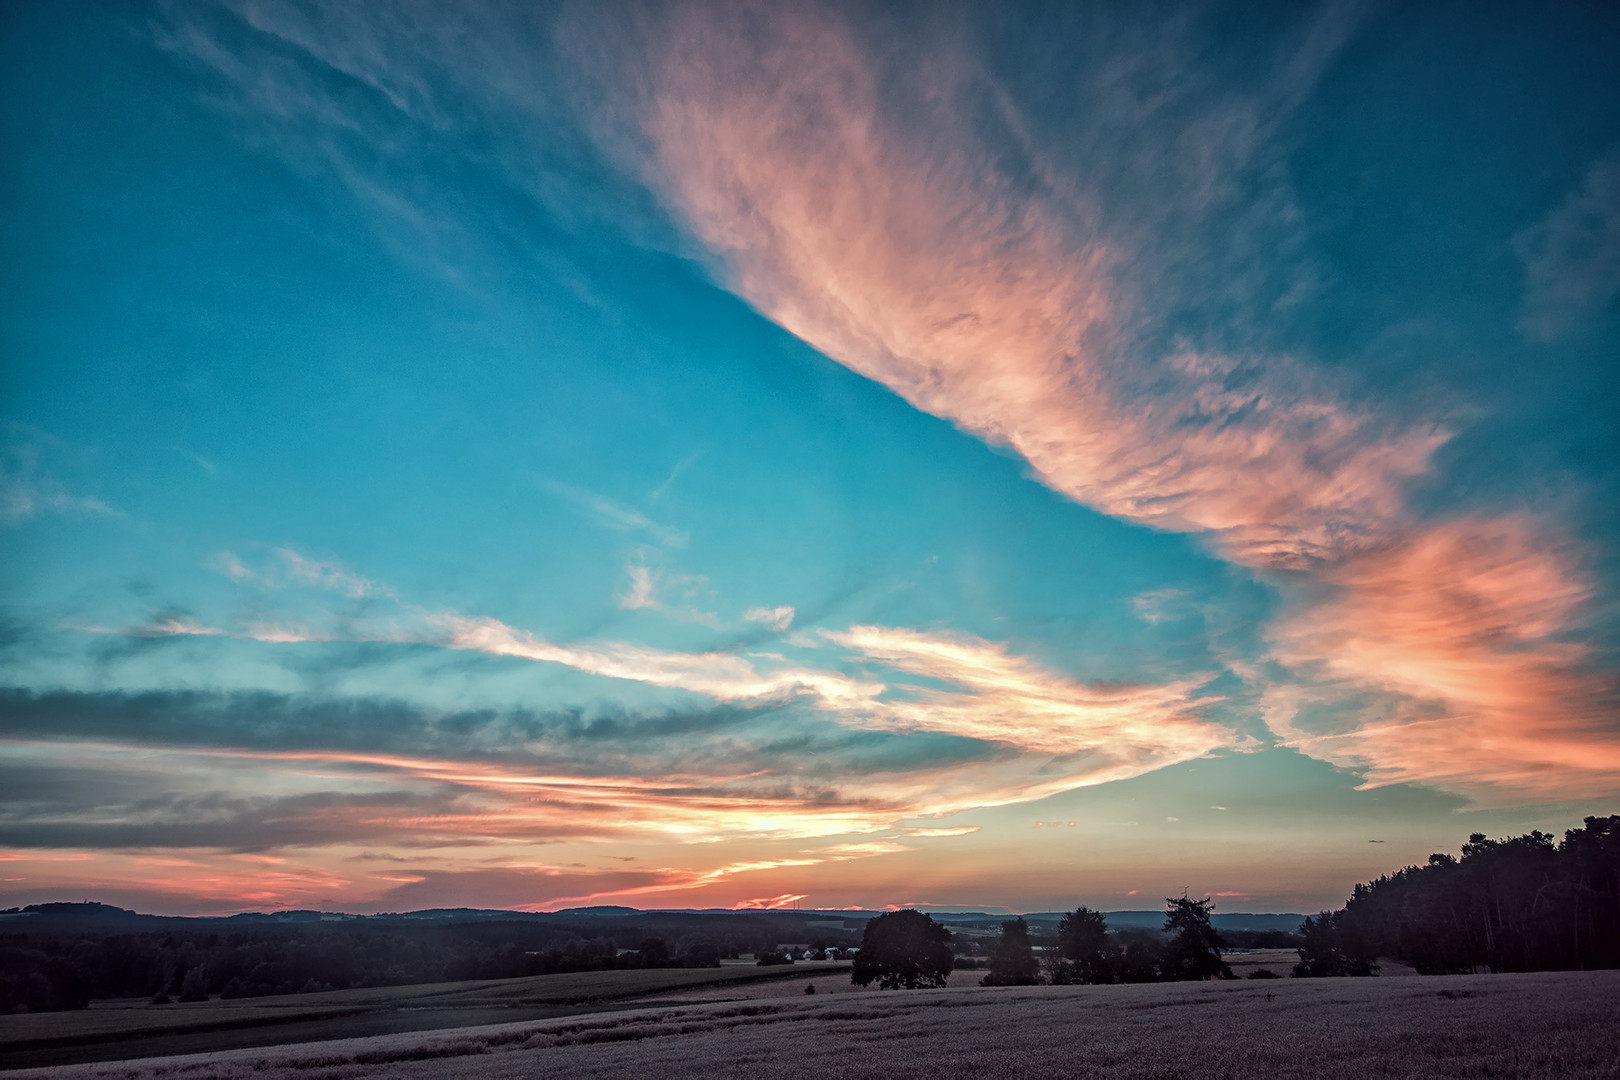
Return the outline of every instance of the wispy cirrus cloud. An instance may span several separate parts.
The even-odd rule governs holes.
[[[539,482],[543,489],[577,507],[601,526],[620,532],[641,534],[668,548],[684,548],[691,538],[685,531],[656,522],[635,508],[605,495],[549,478],[541,478]]]
[[[643,172],[715,255],[729,284],[768,316],[831,357],[984,439],[1016,449],[1048,485],[1106,513],[1158,527],[1200,533],[1232,557],[1250,566],[1296,565],[1353,548],[1399,512],[1405,483],[1422,472],[1447,434],[1436,424],[1406,423],[1355,404],[1329,379],[1294,361],[1184,349],[1155,360],[1134,348],[1129,331],[1140,303],[1128,228],[1113,229],[1100,191],[1055,190],[1000,167],[1007,148],[976,137],[965,103],[995,92],[994,82],[968,53],[952,52],[908,77],[890,78],[880,42],[864,41],[834,14],[695,5],[643,22],[641,36],[621,35],[625,53],[614,67],[618,109],[636,123]]]
[[[1525,264],[1526,282],[1520,328],[1528,337],[1547,342],[1573,331],[1600,314],[1620,295],[1620,152],[1614,152],[1592,165],[1579,187],[1539,223],[1519,234],[1514,244]]]
[[[307,587],[340,594],[351,599],[399,599],[397,591],[388,585],[371,579],[334,560],[324,560],[310,556],[290,547],[270,548],[270,558],[254,560],[257,565],[251,566],[233,551],[228,549],[218,551],[211,560],[212,568],[238,584],[253,583],[268,589]]]
[[[397,593],[390,587],[372,580],[334,562],[314,559],[289,548],[277,548],[274,553],[281,559],[285,575],[292,581],[336,592],[353,599],[384,597],[397,599]]]
[[[630,611],[652,611],[678,622],[690,622],[712,627],[718,627],[719,619],[715,612],[702,610],[695,602],[708,584],[707,577],[649,565],[643,552],[627,562],[624,570],[630,582],[615,598],[620,609]]]
[[[965,635],[932,634],[864,625],[828,635],[829,639],[901,672],[955,684],[958,690],[912,688],[907,699],[889,698],[874,704],[868,715],[871,723],[997,740],[1028,750],[1059,755],[1085,755],[1093,768],[1112,770],[1121,766],[1142,771],[1193,758],[1231,743],[1234,735],[1199,712],[1212,701],[1195,696],[1209,675],[1159,685],[1090,684],[1059,676],[992,643]]]
[[[0,527],[13,527],[40,516],[54,514],[117,517],[121,513],[97,499],[73,493],[65,484],[47,471],[43,459],[47,448],[56,444],[56,440],[36,429],[14,424],[7,426],[8,443],[0,452]]]
[[[824,10],[695,5],[662,10],[607,36],[602,137],[622,153],[712,254],[721,279],[766,315],[827,355],[989,442],[1015,449],[1045,485],[1116,518],[1199,536],[1223,558],[1272,576],[1304,611],[1274,634],[1284,674],[1273,701],[1324,679],[1404,702],[1395,715],[1355,711],[1340,753],[1313,739],[1295,744],[1385,776],[1538,798],[1612,782],[1607,765],[1620,745],[1614,702],[1559,638],[1580,627],[1582,590],[1560,554],[1557,527],[1513,511],[1465,524],[1424,520],[1407,493],[1451,436],[1448,423],[1375,398],[1295,357],[1189,343],[1156,346],[1148,305],[1174,299],[1154,278],[1176,277],[1185,244],[1264,159],[1270,129],[1301,99],[1345,34],[1331,16],[1247,99],[1223,87],[1204,103],[1146,91],[1122,111],[1080,107],[1072,136],[1101,155],[1054,173],[1030,126],[969,46],[930,41],[928,65],[897,69],[883,31]],[[1608,301],[1608,169],[1603,165],[1540,232],[1522,242],[1532,269],[1532,323]],[[1482,576],[1439,564],[1429,576],[1408,573],[1404,561],[1494,548],[1513,550]],[[1145,73],[1122,63],[1086,91],[1128,90]],[[1112,160],[1122,155],[1145,190],[1122,203]],[[1462,610],[1496,621],[1473,636],[1445,625]],[[989,137],[977,111],[986,100],[1010,139]],[[1145,231],[1132,214],[1146,197],[1165,225]],[[1555,587],[1566,600],[1548,609],[1521,582]],[[1107,128],[1123,114],[1164,141]],[[1179,155],[1204,145],[1194,177]],[[1538,766],[1520,763],[1533,744],[1546,748]],[[1419,721],[1425,702],[1443,715]],[[1272,208],[1286,218],[1286,191]]]
[[[744,621],[761,623],[778,633],[783,632],[790,628],[796,615],[795,609],[791,606],[782,605],[773,608],[757,607],[747,609],[743,615]]]

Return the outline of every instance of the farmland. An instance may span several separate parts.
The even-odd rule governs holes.
[[[0,1016],[0,1068],[61,1064],[305,1042],[569,1016],[611,1007],[613,1003],[661,992],[708,989],[802,976],[807,967],[848,981],[848,965],[823,963],[794,968],[758,968],[751,964],[702,969],[621,970],[377,988],[155,1006],[145,1001],[107,1001],[87,1010]]]
[[[172,1077],[356,1080],[373,1077],[669,1076],[883,1077],[1103,1075],[1119,1077],[1490,1077],[1511,1076],[1620,1077],[1620,971],[1404,978],[1286,980],[1078,987],[951,988],[931,991],[853,991],[723,1002],[678,1002],[532,1021],[190,1056],[97,1064],[11,1074],[103,1080],[161,1080]]]

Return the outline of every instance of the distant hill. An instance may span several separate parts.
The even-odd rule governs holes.
[[[783,928],[840,927],[856,931],[882,910],[763,909],[641,909],[610,905],[570,908],[554,912],[533,912],[498,909],[453,908],[367,915],[309,910],[251,912],[219,917],[154,916],[96,902],[52,902],[0,911],[0,925],[54,926],[145,927],[180,924],[273,925],[335,923],[437,922],[444,923],[523,922],[561,926],[614,923],[672,930],[700,928],[717,920],[763,923]],[[1305,916],[1298,914],[1214,912],[1211,920],[1218,931],[1297,931]],[[1160,929],[1164,919],[1163,910],[1105,911],[1110,929]],[[951,925],[992,929],[1013,915],[970,911],[935,911],[929,913],[938,921]],[[1064,912],[1032,912],[1023,916],[1035,928],[1055,926]]]

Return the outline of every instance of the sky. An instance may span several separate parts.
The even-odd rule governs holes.
[[[90,899],[174,915],[286,908],[908,906],[977,910],[1140,909],[1187,889],[1229,911],[1313,911],[1340,906],[1353,885],[1486,835],[1562,830],[1620,809],[1620,46],[1620,9],[1604,4],[356,4],[84,0],[0,11],[0,568],[0,905]]]

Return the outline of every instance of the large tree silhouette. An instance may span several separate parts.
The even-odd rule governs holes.
[[[1049,966],[1053,984],[1090,984],[1114,982],[1118,975],[1115,959],[1119,950],[1109,942],[1105,915],[1081,905],[1075,911],[1064,914],[1060,920],[1056,953]]]
[[[881,989],[943,987],[954,964],[950,932],[915,908],[881,914],[867,923],[859,951],[855,956],[851,978],[852,983],[864,987],[876,979]]]
[[[1220,956],[1227,943],[1212,926],[1210,915],[1213,905],[1211,898],[1196,901],[1184,896],[1180,898],[1166,898],[1166,918],[1163,929],[1171,937],[1164,947],[1161,963],[1162,978],[1173,980],[1202,980],[1212,978],[1233,978],[1229,967]]]

